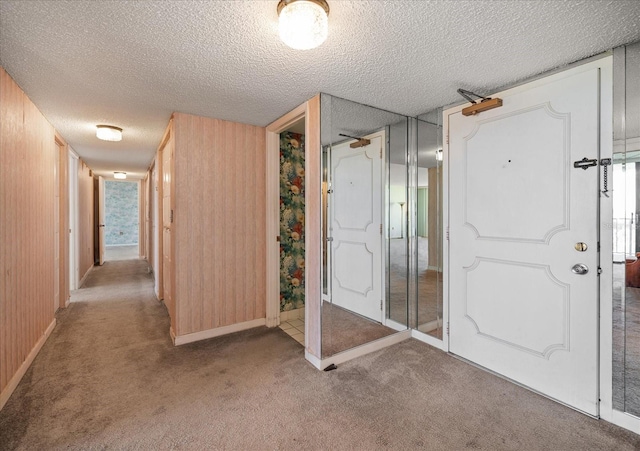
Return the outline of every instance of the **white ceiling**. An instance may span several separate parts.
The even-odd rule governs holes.
[[[0,62],[80,156],[99,174],[120,170],[142,175],[150,163],[172,111],[177,111],[264,126],[321,91],[384,109],[413,116],[459,100],[456,90],[460,86],[485,95],[495,89],[629,42],[640,40],[640,1],[479,1],[360,1],[330,0],[329,37],[320,48],[300,52],[286,47],[277,36],[277,0],[175,1],[26,1],[0,0]],[[123,142],[103,143],[95,139],[95,124],[106,123],[123,127]]]

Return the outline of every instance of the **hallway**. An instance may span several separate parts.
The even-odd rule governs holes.
[[[630,450],[640,448],[640,436],[602,421],[595,420],[464,363],[413,339],[342,365],[336,371],[320,372],[303,359],[303,349],[282,330],[261,328],[173,348],[169,337],[166,310],[154,299],[152,278],[145,260],[107,262],[91,272],[83,289],[73,292],[71,307],[58,313],[58,325],[0,415],[0,449],[71,449],[106,448],[129,449],[407,449],[609,449]]]

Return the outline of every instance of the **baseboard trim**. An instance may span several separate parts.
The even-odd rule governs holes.
[[[415,329],[411,329],[411,334],[412,338],[444,351],[444,343],[443,341],[432,336]]]
[[[390,319],[386,319],[384,322],[384,325],[399,332],[407,330],[407,326],[403,324]]]
[[[94,265],[89,268],[81,279],[78,284],[78,289],[81,289],[88,276],[91,272],[93,269],[95,265]]]
[[[54,318],[27,357],[18,369],[0,395],[0,410],[2,409],[11,396],[28,369],[46,341],[49,337],[56,325],[56,319]]]
[[[443,322],[442,318],[438,318],[438,319],[419,325],[417,329],[418,330],[423,333],[426,333],[436,329],[443,326]]]
[[[322,364],[322,360],[309,352],[309,351],[305,350],[305,359],[309,362],[316,368],[320,370],[324,369],[323,368]]]
[[[385,337],[349,350],[344,351],[327,358],[319,359],[305,351],[305,358],[317,368],[322,370],[332,364],[338,365],[353,359],[359,357],[369,354],[401,342],[411,338],[411,330],[404,330],[404,331]]]
[[[176,336],[172,326],[170,326],[170,336],[173,344],[176,345]],[[166,310],[166,306],[165,304],[165,308]]]
[[[303,307],[301,308],[295,309],[287,311],[284,311],[280,312],[280,322],[282,322],[294,319],[304,319],[305,317],[305,308]]]
[[[203,340],[220,336],[253,328],[262,326],[266,326],[266,317],[254,320],[235,324],[197,332],[183,335],[175,336],[171,330],[174,343],[175,346],[179,346],[185,344]]]

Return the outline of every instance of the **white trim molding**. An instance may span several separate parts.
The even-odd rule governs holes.
[[[332,364],[338,365],[348,361],[383,349],[411,338],[412,336],[411,330],[407,329],[403,331],[374,341],[336,354],[327,358],[319,359],[305,350],[305,358],[318,369],[323,370]]]
[[[54,318],[36,344],[11,379],[0,395],[0,410],[2,409],[11,396],[25,374],[56,326],[56,319]]]
[[[203,340],[245,330],[266,325],[266,318],[261,318],[255,320],[234,324],[192,333],[178,336],[175,336],[172,329],[170,332],[175,346],[179,346],[185,344]]]

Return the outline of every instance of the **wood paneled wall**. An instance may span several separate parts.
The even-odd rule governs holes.
[[[54,195],[56,188],[54,184],[55,153],[57,149],[54,129],[20,88],[4,70],[0,68],[0,308],[0,408],[3,406],[55,324],[54,311],[54,263],[56,243],[54,239]]]
[[[193,333],[249,321],[265,317],[265,293],[266,289],[265,264],[266,246],[264,226],[266,221],[265,196],[265,128],[177,113],[174,115],[175,151],[174,159],[175,203],[173,236],[175,253],[173,257],[175,276],[176,336]]]
[[[95,235],[94,214],[94,179],[88,166],[80,159],[78,175],[78,193],[79,201],[78,205],[79,225],[79,274],[80,280],[84,279],[94,264],[94,239]]]

